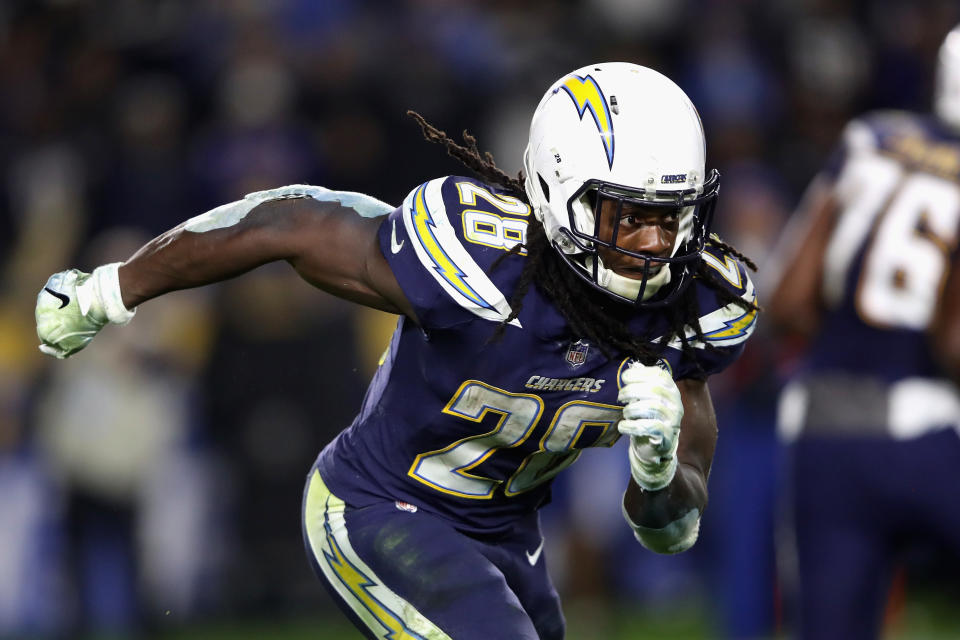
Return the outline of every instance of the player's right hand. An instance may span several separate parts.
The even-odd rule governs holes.
[[[617,399],[624,404],[623,419],[617,424],[619,432],[630,437],[628,452],[632,477],[637,484],[645,490],[654,491],[662,489],[671,482],[676,471],[680,426],[684,411],[681,394],[667,368],[659,365],[645,366],[636,362],[629,365],[622,375],[622,386]]]
[[[74,269],[53,274],[38,294],[35,312],[40,351],[59,359],[65,358],[83,349],[108,321],[102,305],[95,303],[96,294],[93,290],[92,275]]]

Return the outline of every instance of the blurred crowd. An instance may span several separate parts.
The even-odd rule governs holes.
[[[262,188],[298,182],[361,191],[395,204],[425,179],[466,170],[425,141],[406,111],[411,108],[453,135],[469,128],[508,174],[518,172],[530,116],[545,87],[561,74],[591,61],[624,60],[651,66],[673,78],[694,99],[708,136],[708,163],[724,175],[716,222],[722,235],[759,263],[761,304],[764,265],[803,187],[825,159],[847,119],[872,107],[927,110],[937,47],[960,16],[956,1],[822,0],[240,0],[5,0],[0,12],[0,636],[69,636],[92,631],[131,635],[145,629],[225,615],[298,615],[333,608],[309,571],[300,542],[299,511],[303,478],[318,450],[351,420],[395,319],[348,305],[310,288],[281,264],[207,290],[184,292],[148,303],[129,328],[105,330],[96,347],[60,363],[37,352],[32,313],[36,293],[51,272],[125,259],[145,240],[189,217]],[[728,637],[766,637],[780,626],[774,533],[778,450],[773,427],[777,389],[791,362],[790,348],[765,335],[762,326],[742,360],[710,384],[720,419],[720,437],[701,541],[692,553],[668,560],[640,551],[620,519],[618,502],[626,479],[626,456],[591,451],[560,480],[547,513],[549,555],[569,607],[599,620],[611,602],[703,602]]]

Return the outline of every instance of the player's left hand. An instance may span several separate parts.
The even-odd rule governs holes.
[[[658,365],[646,366],[633,362],[624,372],[622,377],[623,385],[617,398],[624,404],[623,418],[618,424],[619,432],[630,437],[629,452],[631,474],[637,484],[645,490],[654,491],[662,489],[671,482],[676,471],[680,426],[684,411],[680,392],[667,368]]]

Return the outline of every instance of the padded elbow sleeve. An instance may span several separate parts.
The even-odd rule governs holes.
[[[692,547],[698,538],[701,515],[699,509],[692,509],[680,518],[668,524],[662,528],[649,528],[635,524],[631,519],[624,506],[622,506],[622,512],[625,519],[633,530],[636,538],[644,547],[658,554],[676,554],[687,550]]]
[[[375,217],[393,212],[394,207],[368,195],[355,192],[331,190],[320,186],[302,185],[289,185],[269,190],[256,192],[246,195],[243,199],[222,205],[186,221],[183,228],[187,231],[199,233],[225,228],[236,225],[248,215],[257,205],[275,200],[298,198],[311,198],[323,202],[339,202],[343,207],[351,208],[363,217]]]

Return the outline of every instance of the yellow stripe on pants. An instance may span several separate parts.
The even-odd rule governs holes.
[[[329,491],[318,472],[315,469],[308,485],[304,515],[308,542],[315,559],[327,580],[368,628],[385,640],[450,640],[449,636],[437,627],[405,600],[385,586],[353,550],[348,538],[344,513],[345,503]]]

